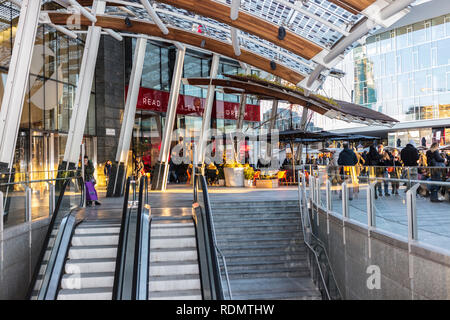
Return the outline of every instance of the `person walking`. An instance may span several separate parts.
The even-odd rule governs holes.
[[[439,144],[436,142],[431,145],[430,150],[427,151],[427,161],[429,166],[432,167],[431,172],[431,181],[442,181],[443,173],[445,166],[446,159],[442,158],[439,152]],[[430,189],[430,202],[440,202],[444,201],[438,196],[439,189],[440,191],[440,186],[436,185],[431,185],[429,189]]]
[[[405,167],[403,171],[402,177],[410,180],[418,180],[418,169],[417,167],[420,156],[418,151],[413,140],[412,140],[402,149],[400,154],[402,163]],[[407,182],[407,187],[405,191],[406,193],[411,187],[411,182]]]
[[[110,175],[111,175],[112,166],[112,162],[109,160],[107,160],[104,166],[104,174],[106,181],[106,185],[108,185]]]
[[[402,164],[400,157],[399,152],[396,148],[392,152],[392,159],[390,159],[391,164],[392,163],[393,167],[391,167],[390,172],[390,177],[394,179],[400,179],[401,174]],[[395,195],[399,195],[398,191],[401,184],[397,181],[393,181],[391,182],[392,190],[392,194]]]
[[[345,166],[341,169],[341,173],[346,181],[350,178],[351,184],[349,188],[349,200],[353,200],[353,182],[355,181],[356,177],[352,178],[352,172],[354,172],[355,171],[351,169],[358,163],[358,159],[355,153],[351,148],[350,150],[348,143],[344,143],[343,146],[343,150],[340,152],[338,160],[338,165],[341,166]]]
[[[391,196],[390,195],[388,188],[388,183],[387,178],[389,178],[389,175],[387,170],[387,166],[391,165],[390,159],[391,159],[389,152],[388,154],[384,149],[384,145],[380,144],[377,151],[378,155],[378,163],[376,164],[375,173],[376,177],[381,178],[383,178],[384,194],[387,197]],[[375,186],[376,190],[378,190],[379,196],[382,197],[383,195],[382,190],[381,181],[378,181]],[[375,192],[375,197],[377,200],[377,192]]]
[[[86,204],[91,207],[94,202],[96,206],[97,205],[101,205],[102,204],[98,201],[97,190],[96,192],[95,187],[96,181],[94,175],[95,169],[93,164],[91,160],[89,160],[88,156],[84,156],[84,178],[86,189]]]

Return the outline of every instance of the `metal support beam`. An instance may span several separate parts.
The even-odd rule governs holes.
[[[139,93],[140,85],[144,63],[147,43],[147,39],[143,38],[138,38],[136,42],[133,64],[128,89],[126,101],[117,150],[116,157],[116,161],[118,166],[122,165],[126,168],[131,141],[132,134],[134,125],[137,101]],[[117,181],[123,182],[125,177],[119,177],[119,171],[117,167],[114,182],[114,194],[116,194]],[[126,170],[122,171],[126,174]]]
[[[41,0],[24,0],[22,3],[14,45],[1,107],[0,112],[0,163],[11,169],[15,152],[15,148],[22,111],[26,91],[24,88],[28,88],[28,81],[31,62],[33,54],[36,32],[40,16]]]
[[[205,105],[203,116],[202,125],[199,142],[198,159],[197,163],[201,166],[205,160],[206,149],[206,145],[208,138],[208,132],[210,129],[211,115],[214,98],[215,92],[215,85],[209,85],[208,88]],[[210,74],[210,79],[216,78],[219,64],[220,56],[214,53],[211,65]]]
[[[74,105],[70,123],[67,141],[63,160],[66,164],[66,168],[68,168],[70,164],[75,165],[78,161],[80,151],[79,147],[82,142],[91,94],[92,86],[101,34],[102,28],[93,25],[89,27],[83,55],[78,84],[76,90]],[[92,12],[96,14],[101,14],[105,12],[105,2],[102,0],[96,0],[93,4]]]
[[[239,109],[238,113],[237,126],[236,124],[237,130],[242,130],[245,116],[245,112],[247,96],[246,94],[241,94],[240,101]]]
[[[187,48],[183,47],[177,50],[176,58],[169,100],[166,116],[165,126],[162,138],[161,147],[158,162],[155,167],[154,175],[152,179],[152,190],[165,190],[167,185],[169,164],[170,149],[174,124],[176,115],[182,74],[186,49]]]

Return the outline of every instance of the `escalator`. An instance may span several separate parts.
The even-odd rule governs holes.
[[[46,300],[161,300],[180,299],[199,300],[204,299],[208,300],[223,299],[221,274],[217,258],[208,196],[204,176],[195,177],[194,200],[192,215],[175,218],[156,216],[152,217],[149,200],[147,176],[137,181],[131,177],[127,179],[122,210],[121,220],[106,219],[100,220],[86,220],[81,207],[83,199],[76,205],[69,207],[60,205],[73,193],[72,189],[83,183],[80,179],[67,181],[63,186],[49,228],[29,292],[29,299]]]

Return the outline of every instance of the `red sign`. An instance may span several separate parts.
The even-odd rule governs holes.
[[[159,112],[167,112],[167,108],[169,100],[169,92],[162,91],[141,87],[139,91],[137,105],[137,109],[154,111]],[[202,98],[179,94],[179,97],[177,107],[177,114],[190,115],[202,117],[206,99]],[[238,120],[239,103],[220,101],[215,101],[213,106],[212,117],[214,118],[221,119]],[[247,121],[260,121],[260,106],[256,105],[246,104],[244,120]],[[126,95],[128,90],[126,86]]]

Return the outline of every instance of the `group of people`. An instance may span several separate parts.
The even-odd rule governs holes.
[[[449,170],[445,167],[450,164],[450,156],[440,152],[438,143],[433,143],[430,148],[426,153],[420,153],[415,146],[414,141],[410,141],[400,152],[396,148],[391,151],[386,150],[382,144],[370,146],[369,151],[362,152],[361,154],[350,148],[346,142],[343,146],[343,150],[338,154],[337,159],[333,157],[330,162],[331,167],[343,166],[339,172],[335,172],[332,176],[344,176],[344,178],[351,178],[354,183],[358,176],[367,176],[372,175],[377,177],[375,197],[377,198],[383,196],[383,187],[384,189],[384,196],[390,196],[389,189],[389,181],[391,184],[392,194],[399,195],[400,182],[393,179],[421,180],[444,181],[448,178]],[[432,184],[427,187],[421,187],[425,193],[424,195],[430,195],[430,201],[435,202],[439,202],[443,201],[439,185]],[[412,186],[408,182],[406,185],[406,191]]]

